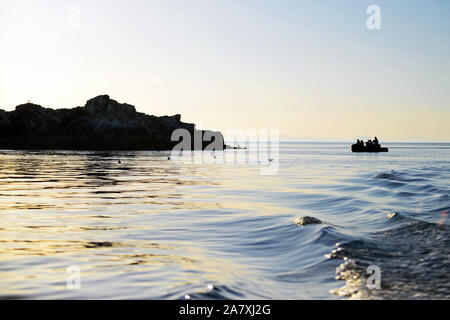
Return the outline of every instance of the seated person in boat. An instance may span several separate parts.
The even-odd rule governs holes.
[[[378,140],[377,137],[375,137],[373,142],[375,146],[379,147],[380,145]]]

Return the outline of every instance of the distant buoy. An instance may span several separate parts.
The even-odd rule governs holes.
[[[121,160],[120,161],[119,159],[118,164],[121,164]]]

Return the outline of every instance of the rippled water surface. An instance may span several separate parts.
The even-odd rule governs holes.
[[[450,144],[391,144],[388,154],[352,154],[347,143],[282,143],[279,156],[280,170],[276,175],[261,175],[259,166],[244,164],[211,164],[177,163],[168,159],[168,152],[46,152],[0,151],[0,298],[53,299],[183,299],[187,294],[193,299],[325,299],[358,298],[450,298],[450,259],[449,220],[445,215],[450,209]],[[366,285],[368,265],[378,265],[381,271],[381,290],[368,290]],[[67,290],[68,266],[78,266],[81,271],[81,290]],[[298,226],[291,221],[300,216],[309,216],[322,220],[321,224]]]

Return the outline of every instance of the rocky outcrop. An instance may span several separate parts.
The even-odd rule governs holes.
[[[181,122],[181,115],[167,116],[158,117],[137,112],[133,105],[119,103],[106,95],[102,95],[88,101],[84,107],[78,107],[71,109],[49,109],[30,103],[17,106],[15,110],[10,112],[0,110],[0,149],[52,149],[75,150],[171,150],[179,141],[171,141],[172,132],[177,129],[186,129],[194,138],[194,134],[200,133],[202,137],[207,131],[197,131],[194,124]],[[222,148],[224,148],[222,133],[210,131],[217,141],[221,141]],[[199,147],[204,149],[211,141],[202,142]],[[194,142],[192,141],[192,149],[194,149]]]

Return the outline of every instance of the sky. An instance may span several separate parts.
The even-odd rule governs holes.
[[[401,141],[450,141],[450,1],[446,0],[370,0],[325,1],[319,0],[126,0],[0,0],[0,109],[14,110],[15,106],[30,101],[50,108],[68,108],[84,105],[88,99],[105,93],[117,101],[135,105],[138,111],[156,115],[182,114],[182,121],[198,124],[199,128],[220,130],[235,129],[279,129],[282,139],[352,139],[377,136],[380,140]],[[370,15],[366,11],[369,4],[380,7],[381,30],[368,30],[366,23]]]

